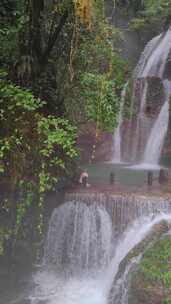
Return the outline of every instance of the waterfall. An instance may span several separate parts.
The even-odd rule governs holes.
[[[147,143],[146,149],[145,149],[143,162],[146,164],[158,165],[160,157],[165,137],[167,132],[169,121],[169,100],[171,92],[171,82],[166,81],[164,82],[165,90],[165,102],[162,107],[160,112],[153,127]]]
[[[135,160],[137,156],[137,152],[139,147],[139,141],[140,141],[142,136],[144,136],[145,135],[141,133],[147,132],[146,131],[146,127],[145,129],[144,127],[146,123],[146,118],[144,114],[144,110],[146,105],[148,88],[148,83],[145,79],[144,83],[142,80],[140,89],[141,95],[141,99],[140,108],[139,112],[137,116],[137,121],[135,134],[133,142],[132,153],[132,155],[131,160],[133,161]]]
[[[133,76],[134,79],[138,79],[142,77],[141,76],[146,65],[148,59],[152,54],[159,44],[162,38],[162,34],[160,34],[152,39],[152,40],[148,42],[144,50],[141,55],[138,63],[134,71]]]
[[[128,304],[128,293],[129,285],[130,273],[134,271],[135,266],[140,262],[142,255],[143,254],[139,254],[137,257],[133,257],[127,265],[125,270],[122,276],[116,280],[111,293],[109,297],[109,304],[114,304],[112,303],[119,304]]]
[[[164,87],[165,101],[158,116],[156,120],[149,136],[145,150],[143,159],[143,163],[158,165],[160,157],[165,137],[168,128],[169,120],[169,100],[171,92],[171,82],[167,80],[163,80],[163,75],[168,57],[170,51],[171,39],[171,28],[170,28],[166,33],[156,49],[152,53],[149,57],[147,62],[143,69],[144,70],[139,71],[139,75],[138,76],[143,78],[151,76],[155,76],[161,78]]]
[[[144,114],[144,110],[146,103],[146,99],[148,86],[148,82],[146,80],[144,86],[142,93],[142,98],[140,106],[140,114],[139,112],[140,117]]]
[[[84,271],[88,274],[93,268],[96,272],[99,267],[105,267],[109,262],[111,253],[110,252],[112,236],[112,229],[111,222],[109,218],[109,215],[103,206],[99,206],[95,204],[88,206],[86,204],[79,202],[72,203],[69,202],[55,210],[50,221],[48,234],[45,248],[44,263],[49,265],[52,264],[59,272],[66,267],[67,275]]]
[[[149,57],[147,62],[139,77],[141,76],[142,78],[154,76],[158,76],[159,78],[163,78],[163,75],[167,59],[170,51],[171,43],[171,29],[170,27],[164,36],[163,34],[163,39],[160,40],[158,45],[153,51]]]
[[[158,214],[162,210],[163,213],[166,213],[171,210],[171,206],[170,201],[161,197],[152,196],[148,197],[141,195],[112,195],[100,193],[99,194],[95,193],[86,194],[82,193],[69,193],[65,195],[65,200],[79,203],[83,203],[88,206],[92,206],[92,203],[103,207],[108,213],[113,224],[113,232],[114,236],[118,238],[131,224],[133,222],[138,218],[146,217],[150,214]]]
[[[138,168],[142,167],[142,168],[151,166],[156,167],[159,163],[165,137],[167,133],[169,121],[169,99],[171,91],[171,87],[167,70],[167,64],[171,51],[171,27],[166,32],[155,37],[147,44],[133,73],[133,89],[132,98],[134,106],[134,114],[130,119],[129,123],[124,121],[122,117],[120,119],[120,123],[114,137],[115,151],[113,159],[117,156],[122,154],[122,161],[132,162],[134,164],[141,164]],[[123,94],[121,105],[125,104],[126,93],[125,96]],[[124,105],[123,107],[122,112],[124,111]]]
[[[171,222],[171,215],[169,215],[170,206],[170,202],[157,200],[155,210],[153,199],[146,204],[152,207],[147,209],[145,213],[145,207],[141,207],[141,200],[139,203],[140,212],[135,212],[140,215],[124,229],[116,239],[114,231],[115,224],[113,221],[113,207],[110,207],[110,202],[105,202],[101,204],[97,201],[93,201],[88,205],[84,202],[68,201],[63,205],[54,210],[49,225],[45,246],[45,251],[42,268],[33,275],[34,284],[34,289],[29,297],[32,304],[44,303],[49,304],[108,304],[110,291],[117,275],[120,263],[127,255],[151,230],[154,225],[164,219]],[[119,287],[123,289],[122,298],[126,298],[126,291],[124,288],[127,274],[131,268],[132,262],[126,269]],[[118,293],[118,282],[116,282],[116,288],[113,289],[111,303],[115,303]],[[124,299],[123,302],[117,302],[124,304]]]
[[[115,131],[114,132],[113,139],[112,156],[112,162],[115,163],[120,163],[122,162],[121,149],[121,129],[123,118],[123,112],[124,104],[128,82],[127,82],[124,87],[122,91],[121,97],[121,101],[119,114],[118,121],[118,125]]]

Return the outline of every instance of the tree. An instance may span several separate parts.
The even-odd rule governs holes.
[[[62,176],[70,174],[69,168],[78,154],[75,147],[76,135],[76,129],[65,119],[56,117],[51,115],[46,117],[41,113],[41,111],[45,103],[39,99],[34,98],[31,92],[22,89],[16,86],[2,78],[0,84],[0,102],[1,106],[0,115],[0,123],[1,127],[0,138],[0,172],[1,184],[4,183],[9,187],[4,196],[4,203],[7,204],[11,215],[11,230],[13,237],[17,233],[24,216],[34,202],[39,210],[40,221],[38,221],[38,226],[40,233],[42,228],[42,216],[44,204],[44,196],[46,192],[52,190],[56,185]],[[4,75],[1,71],[1,77]]]

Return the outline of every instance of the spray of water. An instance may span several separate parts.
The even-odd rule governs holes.
[[[153,127],[150,135],[148,141],[145,151],[144,155],[144,159],[143,161],[146,165],[146,163],[156,165],[160,162],[159,161],[164,141],[167,132],[169,121],[169,100],[171,92],[171,82],[167,80],[166,80],[162,83],[164,84],[165,96],[165,103],[164,103]]]
[[[123,119],[123,111],[125,99],[126,94],[128,85],[128,82],[127,82],[124,87],[122,91],[121,100],[120,110],[119,112],[118,125],[115,131],[114,132],[113,139],[113,143],[112,152],[113,150],[112,157],[112,162],[115,163],[120,163],[122,162],[121,147],[121,130]]]
[[[155,216],[150,213],[148,216],[139,218],[135,221],[129,227],[120,237],[119,243],[112,236],[112,223],[111,218],[103,206],[95,204],[88,206],[84,204],[70,202],[55,210],[50,223],[45,250],[44,265],[41,270],[36,273],[33,278],[34,279],[35,287],[30,297],[31,303],[36,304],[42,303],[53,304],[107,304],[110,291],[118,270],[120,263],[126,256],[150,231],[152,227],[163,219],[171,222],[171,215],[161,214]],[[118,289],[116,287],[114,297],[117,296]],[[127,277],[125,272],[122,282]],[[127,294],[124,288],[123,288],[125,295]],[[122,295],[124,300],[124,293]]]
[[[165,72],[171,48],[171,27],[168,31],[152,39],[147,45],[143,51],[133,75],[133,89],[132,100],[136,102],[135,110],[136,114],[130,120],[129,127],[127,123],[123,132],[121,132],[121,125],[123,125],[123,109],[120,113],[119,120],[119,124],[114,135],[114,149],[113,160],[118,162],[127,160],[134,164],[140,163],[140,169],[151,169],[153,165],[157,168],[159,164],[161,154],[166,134],[168,129],[169,115],[169,96],[171,92],[171,86],[166,78],[167,76]],[[163,86],[165,95],[163,104],[162,96],[161,101],[162,106],[159,114],[154,117],[154,114],[150,115],[146,112],[145,108],[148,96],[153,96],[153,86],[150,81],[150,80],[154,79],[154,83],[158,80],[161,84]],[[122,97],[122,105],[125,103],[124,94]],[[155,99],[150,101],[155,103]],[[121,159],[121,154],[123,155],[123,159]],[[121,151],[121,147],[123,147],[123,151]]]

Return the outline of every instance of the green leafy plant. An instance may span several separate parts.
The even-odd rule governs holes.
[[[140,265],[140,273],[142,277],[144,277],[146,283],[153,284],[151,285],[157,286],[158,284],[163,286],[167,292],[167,299],[162,303],[170,303],[171,295],[171,271],[170,267],[171,257],[171,241],[170,237],[164,237],[166,238],[160,240],[150,248],[147,251],[144,256]]]
[[[8,82],[4,79],[0,80],[0,103],[1,107],[0,116],[0,123],[1,127],[0,138],[0,168],[1,178],[7,180],[10,186],[8,199],[10,203],[11,209],[15,216],[16,213],[14,227],[18,230],[27,211],[35,199],[39,208],[39,213],[40,221],[38,226],[40,233],[42,228],[43,214],[43,209],[44,197],[47,191],[51,190],[55,186],[59,180],[60,176],[69,174],[67,164],[73,161],[77,156],[77,152],[75,147],[76,133],[76,129],[70,124],[68,120],[52,116],[44,116],[41,111],[45,103],[39,99],[34,98],[31,92],[22,89]],[[4,73],[1,73],[1,78],[4,78]]]

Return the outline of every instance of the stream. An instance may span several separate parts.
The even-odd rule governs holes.
[[[137,264],[141,258],[141,254],[129,261],[121,277],[115,282],[118,274],[119,266],[131,250],[135,248],[152,230],[154,226],[164,220],[170,225],[171,221],[171,202],[160,199],[146,199],[145,197],[139,198],[139,202],[137,205],[133,200],[132,215],[128,213],[129,221],[126,221],[125,215],[126,198],[120,210],[121,216],[119,222],[116,224],[114,219],[120,205],[119,199],[116,195],[115,201],[115,205],[101,203],[93,199],[88,205],[84,199],[77,201],[67,201],[62,205],[54,210],[50,220],[44,248],[44,255],[41,263],[33,273],[27,284],[27,288],[16,299],[8,300],[10,304],[30,303],[31,304],[96,304],[127,303],[128,286],[127,281],[128,274],[132,269],[132,265]],[[120,225],[119,233],[115,233]],[[131,197],[128,204],[131,204]],[[2,304],[6,304],[5,300]]]

